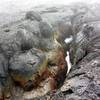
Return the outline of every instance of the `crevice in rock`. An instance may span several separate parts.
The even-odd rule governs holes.
[[[4,32],[10,32],[10,29],[5,29]]]
[[[30,80],[25,84],[24,89],[26,91],[31,91],[34,87],[33,82]]]
[[[60,88],[63,84],[66,78],[66,75],[67,69],[60,71],[59,74],[57,74],[55,79],[57,83],[57,88]]]
[[[70,78],[76,77],[82,75],[86,74],[84,73],[86,72],[83,72],[79,73],[75,73],[77,74],[73,73],[73,75],[71,74],[66,78],[68,79],[72,79]]]
[[[68,90],[61,92],[65,95],[68,95],[74,93],[72,89],[68,89]]]

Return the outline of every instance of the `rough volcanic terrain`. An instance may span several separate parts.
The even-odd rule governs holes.
[[[31,92],[23,94],[23,89],[22,89],[17,86],[13,87],[13,92],[11,98],[8,94],[6,99],[3,100],[100,100],[100,14],[99,16],[100,10],[100,5],[98,4],[88,4],[78,3],[70,5],[48,6],[34,7],[31,11],[25,12],[23,12],[15,16],[17,20],[5,23],[0,24],[0,30],[0,76],[0,83],[2,79],[2,78],[6,76],[5,73],[9,76],[9,72],[15,81],[16,80],[19,81],[23,88],[24,81],[26,81],[29,77],[33,72],[36,74],[33,70],[38,70],[38,69],[32,69],[32,71],[28,68],[24,67],[25,68],[16,69],[19,68],[19,63],[20,59],[26,62],[33,57],[32,53],[37,62],[35,67],[39,66],[40,70],[42,71],[43,66],[47,64],[47,63],[45,59],[47,56],[49,60],[50,58],[50,66],[55,66],[55,61],[56,63],[59,59],[63,61],[61,62],[64,63],[64,59],[60,59],[59,55],[62,58],[62,48],[64,49],[63,53],[65,53],[65,58],[66,56],[66,51],[70,51],[72,67],[70,72],[66,75],[64,82],[56,89],[47,93],[43,96],[36,97],[32,96]],[[77,40],[73,40],[73,44],[71,45],[64,42],[65,39],[70,37],[71,36]],[[24,35],[22,41],[20,38],[21,34],[24,30],[24,27],[27,31]],[[26,80],[22,77],[24,76],[22,76],[20,80],[19,76],[25,74]],[[50,55],[53,51],[54,52],[53,56],[58,58],[57,59],[50,56]],[[59,77],[64,76],[62,72],[56,77]],[[32,47],[38,48],[40,51],[34,49],[30,50]],[[22,49],[24,53],[22,54],[17,51],[21,51]],[[24,52],[24,49],[29,50],[29,52]],[[51,34],[51,33],[54,33],[54,39]],[[9,47],[11,52],[5,47]],[[34,14],[32,16],[31,13],[33,10]],[[72,50],[75,49],[75,50],[74,54],[71,50]],[[5,68],[8,63],[10,65]],[[25,19],[30,19],[33,21],[27,20]],[[55,40],[55,38],[57,40],[57,44]],[[26,59],[23,59],[25,55]],[[14,72],[10,72],[14,70],[16,71]],[[18,67],[13,67],[15,65]],[[18,64],[15,63],[18,61]],[[16,39],[16,43],[14,42]],[[1,66],[5,66],[2,68]],[[27,72],[25,73],[23,72],[25,71]],[[77,54],[74,56],[72,55]],[[5,60],[5,63],[1,63],[4,62]],[[16,74],[17,72],[18,76]],[[56,81],[59,82],[59,80]],[[33,93],[35,93],[34,90]],[[40,16],[37,15],[39,14]],[[20,35],[17,34],[19,33]],[[25,43],[26,45],[23,44]],[[12,44],[11,46],[9,45]],[[21,54],[20,56],[18,55]],[[10,59],[9,57],[10,54]],[[1,82],[0,85],[1,87]],[[15,83],[10,83],[13,84]],[[2,95],[1,93],[0,96]]]

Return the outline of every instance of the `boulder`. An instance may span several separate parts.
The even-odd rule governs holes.
[[[26,89],[27,87],[28,82],[32,82],[30,81],[34,82],[30,85],[35,85],[37,84],[33,81],[37,81],[35,79],[39,76],[37,75],[41,75],[41,74],[45,69],[47,65],[47,62],[45,54],[41,51],[37,49],[34,48],[29,51],[23,52],[21,52],[16,54],[11,58],[10,63],[9,69],[11,76],[15,82],[18,82],[24,89],[26,85]]]
[[[41,21],[42,19],[40,15],[36,12],[32,11],[28,11],[26,14],[25,18],[28,19],[32,20]]]

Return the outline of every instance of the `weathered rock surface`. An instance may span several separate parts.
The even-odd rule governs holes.
[[[81,25],[83,25],[80,23],[86,22],[90,26],[87,30],[89,42],[89,44],[87,48],[86,46],[87,50],[85,56],[74,66],[73,67],[71,71],[67,76],[65,81],[63,85],[60,89],[53,93],[48,94],[44,96],[40,99],[40,98],[35,99],[38,100],[48,100],[46,99],[53,100],[86,100],[99,100],[100,98],[100,89],[99,91],[100,85],[100,79],[99,74],[100,70],[99,66],[100,61],[99,57],[100,53],[99,46],[100,48],[100,39],[99,26],[99,22],[100,24],[98,17],[95,15],[97,15],[94,10],[92,10],[92,7],[88,13],[87,11],[81,15],[80,13],[80,18],[77,16],[76,18],[78,17],[78,18],[79,19],[75,19],[76,22],[80,19],[80,22],[77,22]],[[77,11],[81,12],[80,11],[82,10],[83,12],[83,10],[76,7]],[[55,14],[50,13],[51,16]],[[75,23],[75,27],[77,26],[79,29],[79,25],[78,27]],[[86,43],[82,43],[86,45],[87,41]],[[82,27],[83,26],[80,26],[81,29]],[[84,32],[86,32],[85,29]],[[80,55],[82,55],[81,52]],[[85,8],[84,6],[83,9]],[[89,31],[90,29],[90,33]],[[78,34],[80,34],[79,32]]]
[[[29,11],[24,18],[18,21],[11,24],[4,25],[0,27],[0,100],[4,100],[1,97],[6,96],[5,98],[8,100],[65,100],[100,100],[100,24],[98,12],[99,9],[92,5],[88,5],[79,3],[80,4],[74,4],[69,6],[49,7],[50,8],[42,7],[38,7],[34,8],[34,11]],[[65,78],[66,71],[67,70],[65,61],[66,51],[70,52],[71,61],[73,65],[71,71]],[[66,38],[70,38],[72,35],[73,41],[66,43],[68,44],[64,43]],[[53,91],[50,91],[58,86],[60,88]],[[62,81],[65,82],[63,84],[58,84]],[[35,11],[40,12],[37,14]],[[9,95],[9,91],[11,92]]]
[[[61,73],[65,72],[66,66],[65,68],[64,52],[62,46],[57,41],[55,37],[54,39],[54,32],[52,28],[48,23],[38,19],[35,19],[40,16],[37,13],[33,12],[25,13],[29,18],[24,18],[18,22],[16,22],[13,24],[8,24],[8,25],[1,28],[1,38],[0,42],[1,48],[0,46],[1,59],[1,63],[0,70],[1,68],[0,75],[0,94],[0,98],[4,99],[13,97],[10,95],[14,95],[13,90],[12,88],[17,86],[18,85],[20,89],[25,90],[20,98],[21,99],[25,98],[23,96],[24,92],[32,90],[32,89],[39,88],[38,90],[34,95],[34,91],[33,93],[33,97],[35,97],[35,95],[38,91],[42,89],[38,87],[44,87],[40,85],[44,83],[40,83],[47,80],[49,80],[46,85],[46,91],[43,91],[41,95],[45,94],[51,90],[57,88],[58,81],[59,77],[58,77]],[[30,19],[31,16],[32,18],[34,19]],[[9,92],[9,96],[8,98],[8,94]],[[39,96],[38,94],[36,97]],[[30,13],[33,14],[31,15],[30,14]]]

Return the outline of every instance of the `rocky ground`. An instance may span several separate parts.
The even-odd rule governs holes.
[[[82,21],[86,22],[94,27],[94,32],[90,34],[91,41],[91,45],[90,50],[87,54],[82,60],[78,62],[78,64],[73,67],[75,68],[72,68],[71,72],[68,74],[64,83],[60,90],[56,90],[58,91],[52,94],[50,95],[52,96],[46,95],[44,98],[43,96],[43,100],[48,100],[48,97],[51,100],[100,100],[100,72],[99,74],[100,70],[99,66],[100,64],[100,48],[99,50],[100,42],[100,35],[99,31],[97,33],[98,28],[97,30],[97,26],[99,27],[99,21],[90,21],[88,21],[92,19],[92,20],[96,19],[98,20],[98,17],[96,16],[100,16],[96,14],[95,10],[93,11],[92,8],[89,7],[89,9],[93,12],[90,12],[91,14],[87,13],[89,14],[87,18],[85,20],[84,16],[85,18],[84,14],[83,17]],[[80,17],[82,17],[81,15],[78,20],[77,18],[78,22],[79,21],[81,20]],[[93,7],[96,9],[97,13],[98,12],[98,8]],[[63,10],[66,11],[66,14],[70,13],[66,10]],[[78,8],[78,10],[82,10],[80,9]],[[69,8],[70,10],[70,7],[67,8],[67,9]],[[63,14],[64,19],[65,18]],[[66,9],[66,7],[64,8]],[[41,98],[40,100],[42,100]],[[89,18],[91,19],[88,19]]]
[[[85,24],[92,27],[90,27],[87,29],[90,30],[90,28],[92,28],[91,31],[86,32],[88,33],[88,37],[89,43],[87,48],[83,49],[83,51],[86,49],[87,49],[85,55],[80,59],[77,62],[72,68],[69,74],[67,75],[65,80],[61,87],[59,89],[52,91],[41,97],[27,99],[23,99],[24,100],[100,100],[100,19],[99,10],[100,8],[98,4],[94,4],[92,5],[77,3],[79,4],[74,4],[66,6],[62,5],[63,6],[47,7],[42,6],[40,7],[36,7],[31,10],[33,10],[39,13],[45,22],[46,22],[53,27],[53,30],[59,31],[66,34],[64,37],[62,35],[62,39],[64,39],[74,32],[76,34],[80,32],[82,32],[82,26]],[[0,27],[1,31],[3,29],[6,31],[10,31],[7,29],[5,29],[6,26],[11,29],[11,31],[12,35],[14,31],[21,21],[24,25],[28,24],[28,22],[23,21],[22,15],[17,15],[21,17],[22,17],[22,18],[17,20],[20,20],[15,22],[10,22],[10,24],[6,24]],[[34,29],[30,31],[35,31],[35,33],[38,33],[38,28],[36,27],[37,23],[33,24],[32,24],[34,28]],[[19,95],[17,98],[12,97],[11,100],[22,100]],[[67,27],[68,25],[71,25],[72,29],[71,32],[68,27],[68,30]],[[61,43],[65,45],[62,40]],[[41,20],[39,17],[37,20]],[[2,38],[0,41],[2,42]],[[20,91],[21,94],[21,90],[17,90]],[[64,25],[62,24],[63,22],[64,24]],[[36,41],[35,38],[34,41]],[[61,29],[58,28],[60,27]]]

